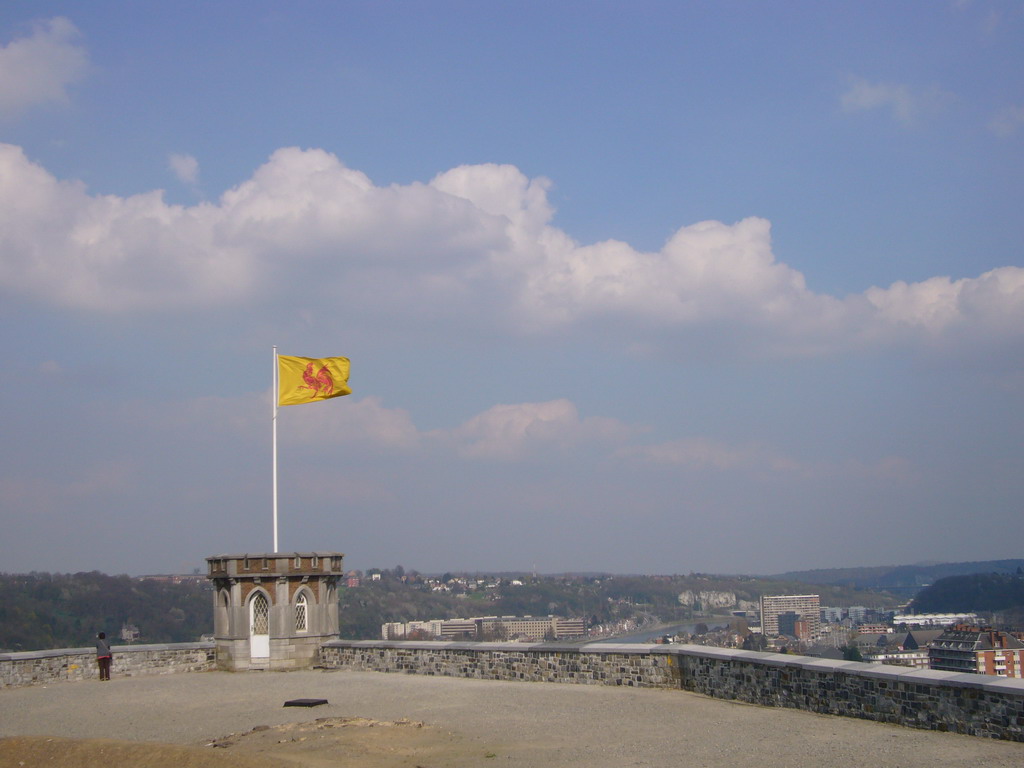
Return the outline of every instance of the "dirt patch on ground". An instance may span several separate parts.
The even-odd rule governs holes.
[[[380,721],[364,718],[321,718],[307,723],[291,723],[273,727],[259,726],[245,733],[226,735],[200,745],[190,746],[97,739],[72,739],[53,737],[12,737],[0,739],[0,768],[33,768],[37,766],[60,766],[70,768],[107,768],[118,765],[134,765],[149,768],[291,768],[298,765],[314,768],[330,766],[349,766],[354,768],[454,768],[495,756],[465,743],[454,735],[410,720]]]
[[[154,743],[130,742],[105,739],[74,739],[54,737],[18,737],[0,738],[0,768],[35,768],[41,766],[59,766],[63,768],[110,768],[114,766],[143,766],[157,768],[290,768],[295,764],[254,755],[230,754],[205,748]]]

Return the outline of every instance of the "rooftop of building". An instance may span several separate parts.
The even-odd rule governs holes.
[[[939,648],[956,647],[975,651],[1001,649],[1024,649],[1024,642],[1005,631],[968,625],[959,624],[947,629],[932,641],[933,646]]]
[[[294,759],[308,765],[328,764],[327,756],[358,768],[424,765],[475,766],[492,763],[517,768],[560,766],[619,768],[624,765],[678,765],[683,754],[689,766],[729,766],[765,759],[796,767],[828,764],[926,766],[964,762],[989,766],[1019,766],[1024,758],[1024,745],[712,699],[682,691],[545,683],[524,683],[350,671],[312,671],[280,673],[198,673],[114,679],[108,683],[85,681],[0,690],[0,737],[39,735],[79,739],[96,738],[183,745],[205,752],[203,766],[250,765],[277,757]],[[329,703],[314,709],[283,707],[285,700],[322,697]],[[404,721],[422,722],[424,726],[362,728],[369,723],[384,726]],[[157,759],[134,760],[140,764],[163,768]],[[0,740],[0,764],[7,764]]]

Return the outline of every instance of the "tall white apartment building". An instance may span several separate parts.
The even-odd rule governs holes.
[[[779,616],[784,613],[791,612],[799,614],[800,620],[808,624],[811,638],[816,638],[820,632],[820,599],[818,595],[762,595],[760,600],[762,631],[765,636],[779,636]]]

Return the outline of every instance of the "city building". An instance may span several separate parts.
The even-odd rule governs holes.
[[[881,647],[866,649],[862,651],[864,661],[910,667],[920,669],[926,669],[930,667],[929,650],[929,644],[942,634],[942,630],[914,630],[897,635],[886,635],[895,639],[899,638],[898,642]]]
[[[430,639],[439,639],[442,635],[443,620],[436,620],[401,622],[390,622],[382,625],[381,636],[383,640]],[[445,639],[455,639],[451,634]],[[470,630],[475,632],[475,626]]]
[[[382,638],[389,640],[417,639],[468,640],[524,640],[537,641],[547,639],[565,639],[583,637],[586,633],[585,620],[553,616],[541,617],[492,616],[461,619],[383,623],[381,631]]]
[[[497,616],[477,618],[479,636],[500,639],[520,639],[529,640],[562,639],[585,636],[584,619],[568,619],[554,616],[542,617],[531,617]]]
[[[889,625],[885,624],[869,624],[865,623],[858,626],[857,630],[861,633],[870,633],[889,634],[893,632],[893,628]]]
[[[935,613],[931,614],[897,614],[893,616],[893,626],[898,627],[905,624],[908,628],[917,627],[946,627],[957,623],[972,624],[977,622],[978,616],[973,613]]]
[[[865,623],[869,608],[862,606],[849,606],[846,610],[846,614],[852,624],[857,625]]]
[[[765,636],[774,637],[780,635],[779,622],[779,616],[784,613],[792,612],[798,615],[801,621],[807,622],[807,631],[810,640],[816,638],[820,631],[820,599],[818,594],[813,595],[763,595],[760,600],[762,630]]]
[[[437,629],[436,635],[437,639],[453,640],[458,639],[462,639],[473,640],[477,639],[477,624],[475,619],[455,619],[449,620],[441,621]]]
[[[930,668],[937,670],[983,674],[1016,678],[1024,678],[1024,642],[1006,632],[967,624],[956,624],[946,630],[931,643],[929,651]]]
[[[794,611],[787,611],[777,616],[778,626],[778,634],[802,640],[811,640],[811,628],[810,623],[802,618],[800,614]]]
[[[820,610],[821,623],[825,623],[838,624],[842,622],[844,618],[844,610],[839,607],[826,607],[822,606]]]

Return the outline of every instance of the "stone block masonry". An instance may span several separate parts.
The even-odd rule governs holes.
[[[865,719],[911,727],[1024,742],[1024,681],[973,674],[965,674],[690,645],[645,645],[597,643],[578,645],[551,643],[486,643],[367,641],[337,641],[325,644],[319,653],[322,667],[488,679],[682,689],[718,698]]]
[[[90,647],[11,653],[0,653],[0,688],[52,683],[59,681],[98,679],[98,670],[95,649]],[[215,648],[212,642],[171,644],[144,644],[113,647],[112,677],[127,677],[143,675],[206,671],[215,667]]]

